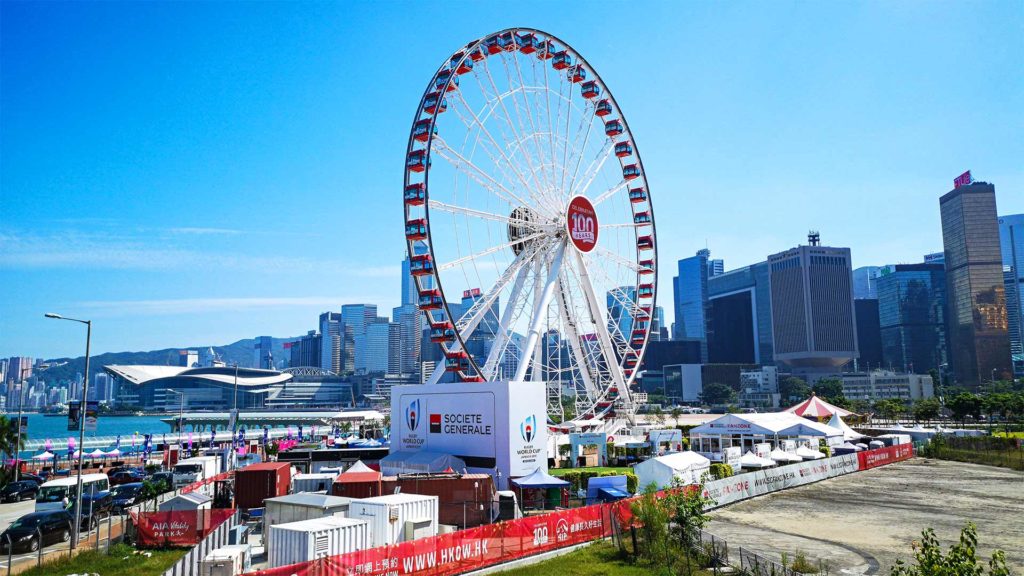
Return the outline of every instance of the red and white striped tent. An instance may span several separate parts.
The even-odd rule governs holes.
[[[854,413],[833,405],[819,398],[812,393],[811,397],[804,401],[796,405],[786,409],[785,412],[789,412],[805,418],[818,419],[831,418],[833,414],[837,414],[841,417],[845,417]]]

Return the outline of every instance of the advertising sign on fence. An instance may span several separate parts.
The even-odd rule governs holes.
[[[707,482],[705,486],[705,495],[716,501],[715,507],[720,506],[783,489],[815,482],[858,470],[857,456],[852,454],[816,460],[742,474],[723,479]]]
[[[140,512],[133,517],[137,530],[139,547],[193,546],[235,513],[234,509],[205,510],[190,510],[159,512]]]
[[[909,444],[903,444],[894,446],[865,451],[857,453],[859,470],[865,470],[876,467],[911,458],[913,455],[913,446]]]

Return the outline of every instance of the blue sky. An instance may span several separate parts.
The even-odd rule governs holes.
[[[732,269],[802,242],[809,227],[819,229],[825,244],[851,247],[855,266],[918,261],[923,253],[942,250],[937,200],[963,169],[996,184],[1000,214],[1024,213],[1024,4],[1017,2],[534,3],[297,3],[9,2],[2,2],[0,94],[0,354],[45,357],[81,354],[81,334],[72,324],[43,320],[46,310],[95,319],[94,352],[218,344],[258,335],[293,336],[315,327],[316,314],[348,302],[375,302],[388,311],[399,299],[399,264],[402,254],[401,168],[410,123],[421,93],[439,63],[466,42],[510,25],[534,26],[562,37],[587,58],[614,92],[642,152],[659,226],[659,256],[664,266],[706,245]],[[663,273],[659,302],[671,318],[671,277]]]

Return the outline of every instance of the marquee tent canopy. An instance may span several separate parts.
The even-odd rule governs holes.
[[[828,422],[828,426],[838,429],[842,432],[844,440],[857,440],[865,437],[865,435],[858,433],[851,428],[843,421],[838,413],[834,413],[832,417]]]
[[[401,474],[424,473],[434,473],[441,472],[449,467],[455,470],[463,470],[467,467],[463,460],[450,454],[445,453],[422,450],[420,451],[399,451],[393,452],[380,460],[381,471],[384,475],[393,476]]]
[[[783,464],[795,462],[801,462],[802,458],[784,451],[779,448],[774,448],[769,455],[770,459]]]
[[[34,456],[30,459],[34,460],[38,460],[42,461],[49,460],[54,458],[54,454],[48,451],[44,451],[44,452]]]
[[[696,435],[712,436],[717,435],[770,436],[805,436],[828,437],[841,436],[842,432],[824,424],[810,421],[788,412],[774,413],[742,414],[727,414],[690,430],[691,436]]]
[[[346,473],[373,472],[377,472],[358,459],[357,461],[344,471]]]
[[[833,405],[823,400],[812,393],[811,397],[804,401],[796,405],[786,409],[784,412],[792,413],[804,418],[811,418],[818,419],[832,416],[837,413],[841,416],[844,417],[854,414],[853,413]]]
[[[703,473],[710,468],[710,460],[696,452],[684,451],[651,458],[634,466],[634,472],[638,478],[638,485],[641,490],[651,483],[655,484],[660,488],[672,487],[673,481],[676,477],[684,484],[694,483],[699,481]]]
[[[741,458],[740,461],[742,468],[760,469],[775,466],[776,464],[775,460],[760,457],[751,451],[747,451]]]
[[[814,460],[819,459],[824,457],[824,454],[819,451],[809,448],[805,446],[799,446],[796,451],[796,455],[799,456],[805,460]]]
[[[534,472],[526,476],[512,480],[511,482],[521,488],[531,489],[546,488],[565,488],[571,485],[569,482],[559,479],[548,474],[538,467]]]

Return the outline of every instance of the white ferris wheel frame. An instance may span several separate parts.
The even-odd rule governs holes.
[[[442,303],[419,307],[432,327],[447,321],[455,337],[440,343],[445,360],[435,368],[428,382],[436,384],[447,371],[446,365],[453,357],[461,368],[455,371],[461,381],[481,381],[494,374],[510,338],[510,322],[530,271],[535,273],[533,310],[513,381],[522,381],[531,367],[534,379],[541,367],[539,343],[545,317],[551,303],[556,302],[572,357],[580,362],[575,367],[587,396],[587,414],[577,413],[576,419],[601,418],[611,414],[631,419],[636,407],[629,388],[635,382],[657,313],[658,272],[656,230],[648,180],[636,142],[613,95],[592,66],[564,40],[533,28],[509,28],[473,41],[444,61],[429,82],[417,108],[407,146],[403,202],[408,254],[412,258],[421,242],[428,248],[420,264],[430,267],[430,272],[412,271],[418,295],[439,293]],[[627,194],[638,186],[644,196],[642,201],[630,201],[634,224],[611,224],[607,227],[632,227],[637,242],[634,260],[597,246],[594,254],[636,271],[635,297],[618,303],[630,305],[631,334],[624,335],[627,348],[614,343],[608,329],[609,318],[598,318],[601,307],[591,279],[587,257],[566,238],[550,240],[555,226],[449,204],[430,199],[431,156],[436,153],[482,187],[510,203],[564,214],[565,206],[543,193],[542,177],[552,184],[556,166],[539,160],[539,170],[530,161],[527,175],[509,157],[509,151],[522,146],[518,152],[526,157],[524,141],[531,136],[539,147],[537,131],[503,147],[487,129],[486,123],[461,95],[457,80],[468,60],[489,59],[488,46],[506,39],[512,40],[501,51],[527,54],[537,53],[543,66],[557,53],[567,53],[576,64],[568,67],[569,73],[579,66],[598,87],[602,103],[610,102],[611,112],[598,116],[621,123],[620,133],[609,137],[603,157],[594,159],[583,172],[580,187],[576,186],[594,119],[588,123],[586,136],[569,181],[570,198],[589,188],[612,153],[615,143],[626,142],[631,152],[629,160],[618,158],[624,178],[593,199],[594,207],[617,194]],[[448,262],[438,262],[430,229],[430,209],[531,227],[530,234]],[[444,112],[448,95],[460,99],[473,124],[488,138],[501,159],[490,158],[497,167],[503,161],[508,170],[502,177],[513,176],[529,194],[529,203],[452,147],[436,131],[436,119]],[[521,248],[514,261],[459,319],[451,314],[451,299],[444,289],[439,272],[492,253],[513,249],[514,244]],[[501,315],[493,347],[483,366],[467,351],[466,342],[501,293],[510,286],[513,294]],[[590,354],[583,350],[578,319],[569,317],[565,299],[570,289],[564,270],[575,266],[577,285],[581,290],[598,338],[598,348]],[[561,177],[557,188],[564,191],[568,157],[573,83],[570,79]],[[490,77],[494,94],[511,126],[512,121],[502,95]],[[624,173],[628,163],[639,170],[638,175],[628,179]],[[601,382],[600,366],[602,358],[611,382]],[[425,141],[416,129],[425,120],[429,120]],[[416,201],[410,201],[410,188],[421,185]],[[556,154],[553,128],[548,134],[552,155]],[[643,235],[649,245],[641,246],[641,227],[650,227]],[[528,90],[519,67],[520,90]],[[647,216],[644,224],[636,224],[638,213]],[[543,268],[548,272],[542,287],[539,281]],[[638,346],[634,338],[642,329],[644,334]],[[421,162],[420,171],[410,167],[414,160]],[[513,98],[520,124],[519,100]],[[444,322],[435,322],[434,312],[440,313]],[[550,97],[548,93],[548,120],[551,125]],[[535,50],[523,50],[532,40]],[[650,295],[638,294],[646,286]],[[646,319],[637,315],[646,308]],[[431,96],[437,96],[430,111]],[[527,110],[531,124],[535,117]]]

